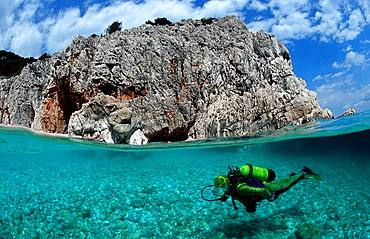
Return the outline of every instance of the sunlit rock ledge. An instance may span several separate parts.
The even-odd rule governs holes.
[[[10,125],[19,125],[31,128],[37,131],[70,135],[110,143],[119,143],[142,144],[155,141],[176,141],[238,136],[250,133],[279,129],[285,126],[300,124],[317,120],[334,118],[332,112],[319,106],[316,93],[307,89],[305,81],[295,76],[292,67],[292,60],[286,47],[272,35],[262,31],[254,33],[248,30],[243,21],[234,16],[228,16],[220,19],[196,20],[190,19],[162,26],[147,24],[128,30],[114,32],[104,36],[76,37],[68,47],[52,56],[27,65],[20,75],[6,79],[0,79],[0,123]]]

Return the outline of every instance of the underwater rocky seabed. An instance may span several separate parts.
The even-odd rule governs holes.
[[[258,239],[271,238],[370,238],[370,186],[367,182],[370,175],[370,124],[367,130],[336,136],[324,137],[348,128],[348,121],[360,116],[349,116],[339,120],[320,137],[291,139],[274,142],[256,143],[246,140],[244,146],[178,148],[139,150],[119,149],[91,146],[69,140],[55,139],[10,130],[0,131],[0,238],[254,238]],[[256,213],[249,215],[238,201],[239,210],[235,211],[230,202],[206,202],[199,195],[203,187],[212,184],[215,176],[227,173],[229,164],[240,166],[246,162],[275,170],[279,179],[307,166],[323,177],[326,181],[304,180],[273,202],[261,202]],[[297,233],[306,230],[311,237],[299,237]]]

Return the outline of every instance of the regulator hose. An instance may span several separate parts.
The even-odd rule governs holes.
[[[228,198],[228,196],[226,195],[221,196],[220,198],[212,199],[208,199],[203,196],[203,194],[204,190],[210,187],[214,187],[216,185],[209,185],[205,187],[201,190],[201,196],[204,200],[209,201],[220,201],[218,200],[225,202]]]

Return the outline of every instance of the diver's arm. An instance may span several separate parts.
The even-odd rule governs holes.
[[[257,195],[262,196],[267,199],[272,197],[272,194],[265,188],[261,188],[249,186],[245,183],[240,183],[237,187],[237,192],[241,195]]]

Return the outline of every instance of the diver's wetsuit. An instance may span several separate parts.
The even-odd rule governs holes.
[[[241,201],[246,208],[248,212],[252,213],[256,211],[257,202],[260,202],[261,200],[270,198],[273,196],[271,192],[275,192],[276,197],[281,194],[285,192],[289,189],[304,177],[305,173],[301,172],[293,176],[289,176],[283,178],[277,182],[268,182],[253,178],[247,178],[245,182],[241,182],[236,185],[230,185],[230,194],[237,200]]]

